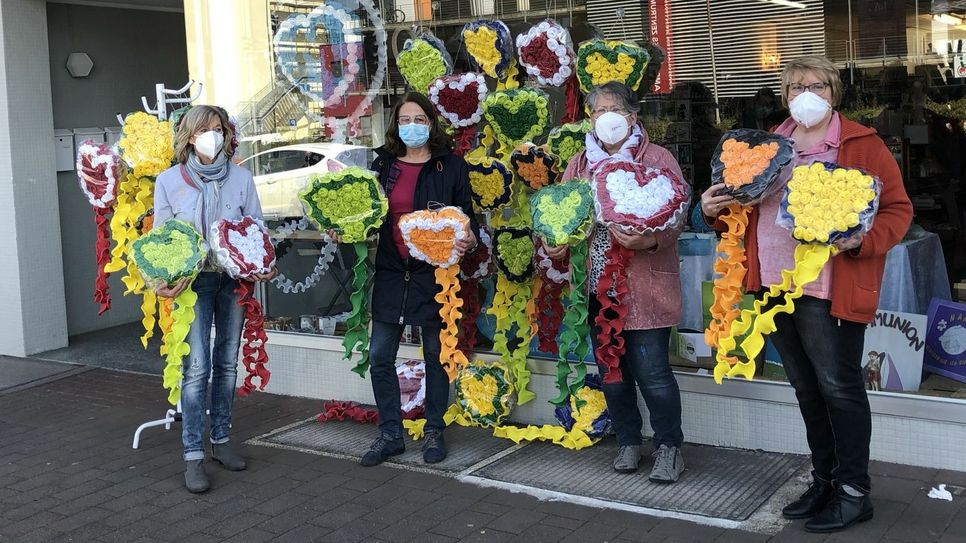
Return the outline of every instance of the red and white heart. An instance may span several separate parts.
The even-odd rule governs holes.
[[[487,95],[487,88],[483,75],[478,73],[471,72],[444,76],[436,79],[429,87],[429,97],[439,113],[447,119],[454,127],[459,128],[467,127],[479,123],[483,116],[482,103]]]
[[[555,21],[547,20],[531,27],[527,33],[518,35],[516,41],[520,62],[529,75],[536,77],[538,84],[561,87],[573,73],[575,58],[570,36],[568,31]]]
[[[209,239],[216,262],[232,278],[248,279],[254,275],[269,273],[275,266],[276,256],[269,234],[262,222],[251,217],[247,216],[237,220],[222,219],[212,225]]]
[[[76,163],[79,185],[91,205],[97,208],[108,208],[113,204],[116,198],[118,182],[124,171],[123,161],[106,144],[96,144],[88,139],[79,146]]]
[[[680,221],[686,213],[690,194],[690,188],[668,169],[659,169],[646,167],[631,163],[615,161],[606,163],[595,172],[593,188],[598,211],[598,220],[606,224],[615,224],[627,230],[642,232],[661,230]]]

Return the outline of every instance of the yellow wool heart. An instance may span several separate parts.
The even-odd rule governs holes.
[[[485,206],[492,206],[495,202],[505,192],[504,181],[504,177],[500,171],[495,171],[485,174],[470,171],[469,176],[470,183],[474,193],[481,196],[481,203]]]
[[[467,50],[470,54],[478,63],[486,74],[492,77],[496,77],[496,67],[499,63],[500,59],[500,53],[496,50],[497,34],[494,30],[486,26],[482,26],[475,30],[464,30],[463,34],[464,40]]]
[[[592,76],[595,85],[604,83],[610,81],[626,81],[634,69],[634,62],[631,57],[623,53],[619,53],[617,62],[613,63],[608,60],[600,53],[593,53],[588,58],[586,72]]]

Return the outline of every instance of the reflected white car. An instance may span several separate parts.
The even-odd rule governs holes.
[[[280,220],[305,216],[297,195],[306,185],[312,176],[340,170],[352,165],[368,170],[374,157],[373,151],[369,147],[330,143],[307,143],[278,147],[256,154],[244,160],[241,164],[252,172],[265,220]]]

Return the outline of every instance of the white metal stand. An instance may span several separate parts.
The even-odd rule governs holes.
[[[139,426],[134,434],[132,449],[138,449],[142,431],[148,428],[164,425],[165,430],[170,430],[172,422],[180,422],[182,418],[181,404],[180,400],[174,409],[169,408],[165,414],[165,418],[158,420],[147,422]]]
[[[163,83],[156,84],[156,106],[152,109],[143,95],[141,99],[143,107],[146,112],[157,116],[159,120],[166,120],[168,113],[168,105],[175,104],[189,104],[196,100],[200,95],[203,88],[203,83],[199,82],[195,94],[191,96],[179,97],[187,92],[197,82],[190,80],[182,89],[166,89]],[[139,426],[135,432],[132,447],[138,450],[141,432],[150,427],[164,426],[166,430],[170,430],[172,422],[180,422],[182,418],[181,402],[179,401],[174,409],[168,408],[163,419],[147,422]],[[124,122],[118,115],[119,121]]]

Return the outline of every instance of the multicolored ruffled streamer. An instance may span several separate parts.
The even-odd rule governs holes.
[[[370,270],[366,263],[368,255],[368,248],[365,240],[353,244],[356,255],[356,261],[353,268],[352,292],[350,296],[351,309],[347,322],[347,330],[343,342],[345,353],[344,358],[347,360],[351,358],[353,350],[357,350],[362,355],[352,371],[364,378],[369,366],[369,341],[368,336],[369,314],[367,304],[367,293],[366,288],[369,281]]]
[[[613,240],[607,254],[607,261],[597,285],[597,296],[602,308],[595,318],[595,323],[600,331],[597,336],[599,345],[596,350],[596,360],[607,369],[602,381],[606,384],[617,383],[622,381],[622,373],[619,367],[620,360],[626,350],[622,333],[628,309],[623,301],[628,292],[627,281],[627,267],[633,252]],[[616,293],[613,298],[607,294],[612,290]]]
[[[342,421],[349,420],[360,423],[370,423],[374,424],[378,422],[378,413],[376,410],[364,408],[353,402],[347,401],[342,401],[330,400],[323,403],[323,410],[315,419],[320,422],[335,421]]]
[[[478,335],[478,331],[476,323],[476,316],[481,312],[480,291],[481,285],[479,279],[471,278],[462,280],[460,291],[463,299],[464,317],[459,322],[459,328],[458,347],[465,357],[469,357],[475,347]]]
[[[761,299],[755,301],[752,310],[741,310],[741,316],[732,325],[728,334],[720,338],[714,378],[720,384],[724,375],[731,377],[740,375],[751,381],[755,371],[755,360],[764,345],[764,337],[777,329],[774,320],[779,313],[792,313],[795,309],[794,301],[804,294],[803,287],[817,279],[826,263],[837,251],[834,246],[822,244],[800,244],[795,248],[794,257],[795,266],[793,270],[782,270],[782,283],[770,286]],[[734,363],[726,373],[718,370],[730,363],[726,355],[736,348],[736,338],[748,333],[740,346],[747,360]],[[763,311],[771,299],[783,295],[783,303],[777,303],[767,310]]]
[[[261,304],[254,296],[255,289],[254,282],[242,279],[238,279],[239,285],[235,292],[238,297],[237,303],[244,308],[245,322],[242,335],[244,341],[242,345],[242,361],[247,373],[243,385],[238,388],[238,395],[244,397],[256,390],[255,378],[259,379],[258,390],[264,390],[270,379],[271,373],[267,368],[268,356],[266,351],[267,335],[264,329],[264,312]]]
[[[434,297],[435,301],[441,305],[440,312],[443,324],[440,334],[441,349],[440,360],[449,378],[450,382],[454,381],[460,368],[469,364],[466,355],[458,348],[459,341],[457,336],[458,324],[462,317],[460,309],[463,305],[460,295],[460,284],[458,278],[459,266],[450,266],[445,268],[437,267],[434,272],[437,284],[442,288]]]
[[[585,359],[591,349],[588,341],[589,329],[589,320],[588,300],[585,290],[587,278],[587,264],[588,242],[585,240],[572,246],[570,258],[571,274],[571,283],[567,307],[563,320],[563,331],[560,335],[559,356],[556,368],[556,383],[559,395],[550,402],[556,405],[564,404],[568,397],[584,386],[586,375]],[[576,377],[573,383],[569,385],[570,363],[567,357],[572,353],[577,356]],[[578,400],[578,408],[583,407]]]
[[[110,262],[111,257],[110,248],[110,230],[108,217],[113,209],[109,208],[102,208],[94,207],[94,213],[96,232],[95,254],[97,269],[93,299],[99,306],[98,316],[102,314],[111,308],[111,298],[107,279],[109,274],[105,270],[106,265]]]
[[[730,334],[732,324],[740,313],[740,304],[743,296],[742,282],[747,271],[745,265],[746,256],[742,242],[748,223],[748,219],[751,207],[733,203],[728,209],[728,213],[720,215],[720,219],[727,224],[727,230],[722,235],[716,249],[717,253],[721,255],[714,263],[715,278],[713,287],[714,299],[710,308],[711,320],[709,327],[705,332],[705,343],[712,347],[717,347],[720,343],[720,339]],[[718,362],[714,371],[717,380],[725,374],[738,362],[738,358],[722,353],[719,348]]]

